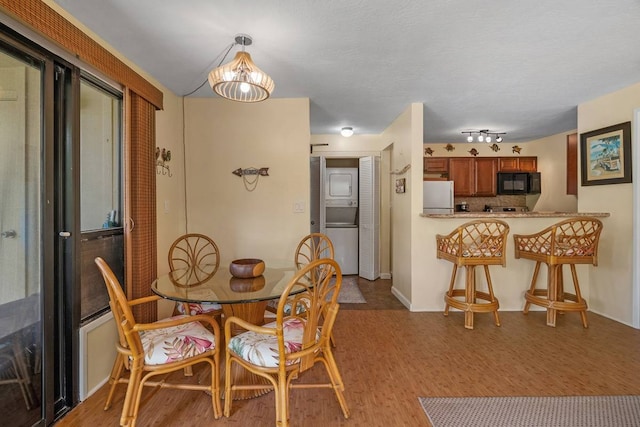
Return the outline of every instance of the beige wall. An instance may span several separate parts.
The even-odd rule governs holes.
[[[293,261],[294,251],[300,239],[309,232],[309,199],[310,195],[309,152],[310,136],[308,99],[272,99],[256,104],[243,104],[221,99],[187,98],[185,102],[186,150],[187,228],[188,232],[200,232],[211,236],[219,246],[223,265],[236,258],[255,257],[264,259],[267,265],[290,265]],[[269,176],[260,177],[254,190],[248,191],[241,178],[231,173],[236,169],[268,167]],[[293,212],[294,203],[304,202],[305,210],[301,213]],[[257,176],[248,176],[249,181]]]
[[[422,126],[423,104],[415,103],[409,106],[382,134],[384,145],[390,148],[390,169],[388,185],[391,189],[390,193],[391,253],[391,266],[393,277],[393,293],[407,305],[411,305],[412,297],[412,270],[413,242],[412,229],[414,225],[412,212],[416,210],[416,205],[422,205]],[[406,178],[405,193],[395,193],[395,179]],[[400,174],[405,167],[420,164],[418,168],[412,167]]]
[[[608,211],[612,216],[604,222],[599,251],[599,267],[590,269],[590,296],[589,303],[590,309],[624,323],[632,324],[633,292],[632,272],[633,268],[632,250],[633,212],[633,184],[618,184],[614,185],[578,186],[578,203],[580,211],[588,211],[596,209]],[[628,121],[632,121],[634,109],[640,107],[640,83],[584,103],[578,106],[578,132],[583,133]],[[632,151],[639,148],[632,147]]]

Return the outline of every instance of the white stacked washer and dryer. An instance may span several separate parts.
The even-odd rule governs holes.
[[[325,217],[326,233],[334,245],[334,257],[341,267],[343,274],[358,274],[358,244],[359,240],[358,207],[358,168],[333,168],[327,167],[325,174]]]

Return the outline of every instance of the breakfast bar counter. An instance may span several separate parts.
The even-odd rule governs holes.
[[[603,220],[604,226],[601,238],[602,254],[605,260],[609,255],[606,251],[612,245],[609,241],[608,224],[611,220],[610,214],[605,212],[497,211],[491,212],[473,211],[471,212],[457,212],[450,214],[419,214],[413,224],[411,235],[412,239],[412,250],[419,255],[420,262],[412,263],[410,267],[411,277],[406,279],[406,284],[399,278],[394,281],[393,293],[408,307],[413,311],[443,311],[445,306],[444,295],[449,286],[451,270],[450,264],[444,260],[437,258],[436,247],[436,234],[445,235],[468,221],[488,219],[500,219],[509,225],[506,255],[506,266],[492,269],[491,276],[495,293],[500,302],[500,311],[522,311],[525,302],[524,294],[529,289],[535,263],[515,258],[513,234],[533,234],[565,219],[579,217],[594,217]],[[583,296],[588,300],[590,296],[590,272],[594,267],[589,264],[577,267],[577,272],[583,287]],[[540,281],[545,280],[547,272],[543,267],[540,273]],[[479,287],[484,282],[479,278]],[[456,287],[462,287],[461,281]],[[595,282],[593,286],[602,286]]]
[[[450,214],[421,214],[421,216],[431,218],[457,218],[469,220],[480,218],[558,218],[581,217],[593,217],[600,218],[609,217],[610,213],[601,213],[566,212],[546,211],[503,211],[487,212],[482,211],[478,212],[457,212]]]

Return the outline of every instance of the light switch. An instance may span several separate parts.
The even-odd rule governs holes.
[[[294,213],[304,213],[305,211],[305,202],[303,201],[298,201],[294,203],[293,210]]]

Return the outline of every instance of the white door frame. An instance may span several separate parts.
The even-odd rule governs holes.
[[[633,269],[632,276],[633,286],[632,293],[633,297],[632,302],[632,326],[640,330],[640,263],[635,261],[640,259],[640,108],[636,108],[633,113],[632,132],[633,139],[632,144],[632,162],[633,192],[633,202],[632,206],[633,212],[633,240],[632,261]]]

